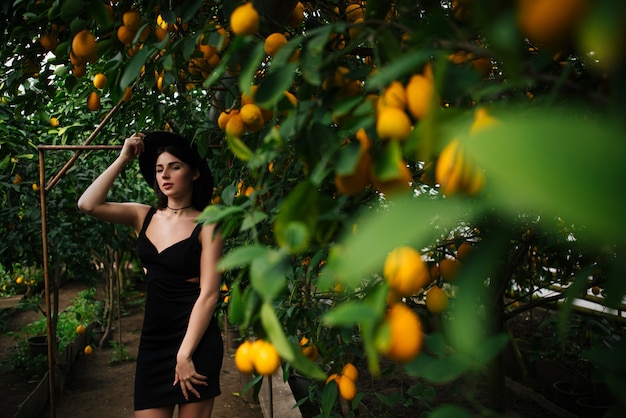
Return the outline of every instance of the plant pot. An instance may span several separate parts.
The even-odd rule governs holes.
[[[300,403],[299,406],[300,411],[303,417],[311,417],[319,415],[319,410],[313,402],[308,399],[309,395],[309,387],[313,384],[313,380],[294,372],[288,379],[288,383],[296,402]],[[301,400],[306,399],[305,402]]]
[[[40,354],[47,356],[48,352],[48,339],[47,335],[37,335],[28,338],[27,340],[28,348],[28,352],[29,358],[33,358]],[[57,346],[60,340],[59,337],[56,337]]]
[[[577,412],[581,418],[598,418],[603,417],[608,410],[610,406],[610,401],[602,399],[598,399],[593,396],[584,396],[576,399]]]
[[[554,402],[559,405],[567,408],[571,408],[578,398],[589,395],[589,390],[582,385],[571,381],[555,381],[552,386],[554,397]]]

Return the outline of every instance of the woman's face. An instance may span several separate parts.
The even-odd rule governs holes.
[[[192,192],[193,181],[200,176],[196,170],[192,170],[190,165],[184,162],[169,152],[163,152],[157,158],[155,166],[157,183],[162,193],[168,197],[181,197]]]

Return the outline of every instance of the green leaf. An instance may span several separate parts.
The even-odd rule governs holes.
[[[432,383],[441,384],[450,383],[461,376],[472,368],[472,362],[468,359],[457,354],[448,355],[441,357],[435,357],[427,353],[423,352],[405,366],[405,370],[409,375],[423,378]]]
[[[439,200],[398,197],[392,205],[376,208],[367,215],[359,219],[359,227],[357,232],[347,234],[330,254],[328,262],[320,277],[320,288],[325,289],[332,288],[337,281],[349,287],[355,288],[364,278],[380,270],[386,256],[395,247],[401,245],[412,245],[416,248],[422,248],[433,243],[439,232],[433,228],[431,222],[437,219],[437,225],[443,230],[455,224],[463,214],[469,223],[472,219],[461,204],[453,199]]]
[[[301,352],[299,348],[296,349],[288,340],[283,330],[282,325],[277,317],[271,304],[266,301],[261,308],[261,320],[264,328],[271,342],[284,360],[290,362],[295,369],[305,376],[320,380],[324,380],[326,376],[319,366],[312,362],[305,356]]]
[[[60,14],[62,20],[66,22],[70,22],[80,14],[87,6],[86,2],[83,0],[67,0],[61,5]]]
[[[415,73],[419,69],[429,60],[432,55],[432,51],[426,50],[422,50],[409,54],[403,54],[383,68],[369,79],[367,85],[368,91],[374,91],[386,87],[391,81],[401,79],[405,76]]]
[[[218,268],[226,270],[230,270],[236,268],[240,268],[251,264],[254,259],[258,258],[262,258],[268,255],[271,250],[267,247],[256,244],[244,245],[236,247],[231,251],[223,256],[218,263]]]
[[[208,205],[203,211],[197,219],[197,222],[207,224],[217,223],[236,214],[245,211],[242,207],[238,206],[234,206],[224,207],[220,205]]]
[[[125,68],[120,81],[120,87],[122,90],[131,84],[139,77],[142,68],[145,64],[149,57],[152,57],[157,50],[153,47],[149,45],[144,45],[131,60]]]
[[[247,161],[251,159],[254,154],[252,150],[240,139],[228,134],[226,138],[226,141],[230,149],[237,158],[243,161]]]
[[[255,76],[260,64],[265,56],[264,47],[263,43],[261,42],[255,45],[254,49],[246,54],[245,63],[242,68],[239,77],[239,83],[241,91],[250,94],[252,85],[255,84]],[[235,38],[235,47],[251,49],[248,44],[243,44],[243,38],[240,42],[240,37]],[[229,45],[229,49],[233,49],[233,45]]]
[[[372,307],[358,302],[347,302],[337,306],[334,310],[328,312],[322,317],[322,321],[326,326],[335,327],[348,327],[356,325],[363,321],[368,321],[376,320],[380,316],[377,312],[373,311]]]
[[[626,157],[626,149],[623,145],[624,130],[607,119],[595,118],[574,109],[558,112],[551,108],[525,112],[515,111],[495,115],[502,123],[466,139],[465,146],[480,167],[486,170],[488,192],[493,202],[498,208],[515,216],[522,212],[527,212],[559,217],[566,222],[586,227],[586,232],[599,240],[613,240],[624,243],[623,215],[626,211],[626,200],[621,198],[619,191],[626,176],[626,170],[623,162]]]
[[[319,210],[318,205],[319,192],[311,182],[307,181],[303,181],[294,189],[280,205],[278,214],[274,226],[274,233],[277,243],[291,253],[295,253],[305,249],[313,234]]]
[[[228,305],[228,317],[229,321],[233,324],[241,324],[244,320],[244,316],[245,306],[241,291],[239,286],[234,286],[231,290],[230,297]]]
[[[284,96],[284,92],[290,88],[293,82],[295,75],[296,63],[292,63],[281,67],[278,70],[272,71],[265,77],[261,81],[255,96],[255,100],[258,105],[263,108],[271,108],[281,100]]]
[[[250,279],[252,287],[259,293],[264,301],[270,301],[277,297],[285,288],[287,284],[286,276],[289,270],[289,264],[285,254],[280,251],[266,249],[262,255],[259,255],[252,259],[250,267]]]
[[[436,408],[429,416],[429,418],[471,418],[474,416],[463,408],[457,406],[451,405],[443,405]]]
[[[241,227],[241,232],[252,228],[256,225],[269,217],[266,213],[261,211],[255,210],[255,211],[247,213],[244,217]]]

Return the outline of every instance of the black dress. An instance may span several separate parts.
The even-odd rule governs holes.
[[[200,291],[198,283],[193,283],[186,280],[199,277],[201,248],[199,237],[202,226],[197,224],[190,237],[178,242],[158,253],[156,248],[147,237],[145,232],[156,210],[152,207],[147,215],[137,240],[137,249],[139,257],[146,271],[146,281],[147,285],[145,313],[138,353],[135,382],[134,409],[139,410],[210,399],[220,394],[219,378],[223,355],[223,342],[216,318],[213,316],[207,330],[198,345],[192,357],[197,372],[207,377],[207,386],[194,385],[201,398],[189,393],[189,401],[185,400],[179,385],[173,386],[176,355],[186,331],[191,311]]]

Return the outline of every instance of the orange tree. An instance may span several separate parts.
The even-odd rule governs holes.
[[[434,1],[351,1],[187,2],[68,0],[15,3],[2,9],[9,23],[3,31],[3,133],[9,142],[2,150],[5,171],[27,141],[80,143],[108,111],[114,109],[97,140],[106,144],[141,129],[171,129],[189,136],[204,149],[216,178],[215,202],[202,213],[201,222],[219,222],[227,243],[222,269],[229,293],[228,318],[244,335],[270,341],[282,359],[286,376],[295,371],[316,380],[312,393],[324,414],[349,414],[362,401],[357,388],[327,374],[340,373],[346,363],[362,360],[376,376],[382,356],[392,359],[405,372],[434,383],[449,382],[487,368],[492,395],[489,407],[502,411],[500,354],[508,341],[502,327],[512,315],[560,299],[560,330],[564,330],[575,299],[598,285],[603,306],[618,308],[626,291],[623,281],[623,201],[617,193],[623,174],[624,47],[619,41],[626,9],[609,0],[516,1],[480,0]],[[626,349],[623,342],[582,353],[597,365],[611,393],[623,393],[625,371],[614,365]],[[538,291],[560,285],[557,295],[543,299]],[[446,291],[425,305],[430,289],[437,286]],[[460,412],[449,406],[437,406],[437,413],[457,416]],[[53,123],[54,134],[35,124],[44,120]],[[32,126],[26,130],[9,133],[14,123]],[[412,248],[419,257],[408,251],[390,254],[398,247]],[[430,318],[440,316],[440,327],[432,327]],[[350,401],[340,408],[339,395]]]

